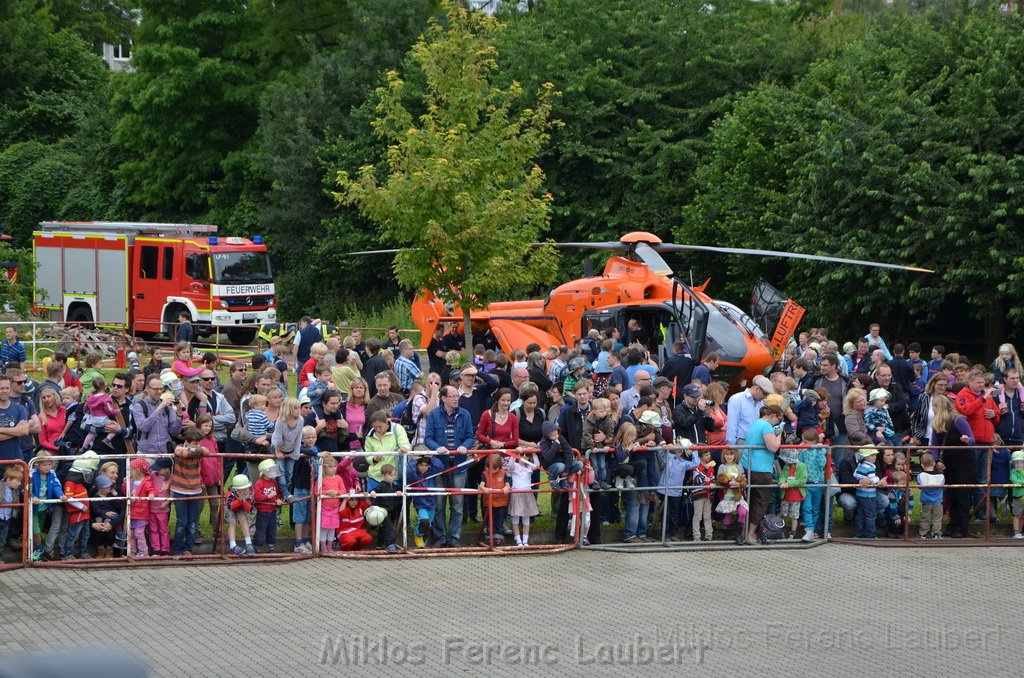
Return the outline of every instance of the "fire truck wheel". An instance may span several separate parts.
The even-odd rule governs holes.
[[[227,331],[228,337],[232,344],[242,346],[252,344],[256,337],[257,331],[253,328],[232,328]]]
[[[70,311],[67,318],[67,322],[72,323],[80,323],[84,325],[90,325],[93,321],[92,314],[88,308],[79,306]]]

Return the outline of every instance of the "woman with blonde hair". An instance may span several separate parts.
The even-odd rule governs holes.
[[[860,433],[870,438],[865,421],[864,414],[868,404],[866,391],[859,388],[853,388],[848,391],[843,400],[843,407],[844,421],[848,436],[852,439],[854,433]]]
[[[935,397],[932,404],[935,413],[932,423],[932,434],[930,443],[934,446],[945,448],[932,450],[934,458],[944,466],[946,485],[973,484],[976,480],[976,452],[971,446],[976,443],[970,427],[965,417],[957,412],[952,401],[945,397]],[[968,524],[971,505],[971,488],[947,488],[945,491],[950,503],[950,521],[945,536],[956,538],[966,537],[968,533]]]
[[[1012,344],[1004,343],[999,348],[997,357],[991,366],[991,370],[994,376],[995,383],[1000,384],[1004,383],[1004,374],[1008,368],[1019,368],[1020,362],[1016,349]]]

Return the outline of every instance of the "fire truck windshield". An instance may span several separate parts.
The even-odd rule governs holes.
[[[214,281],[221,284],[234,283],[273,282],[273,278],[268,253],[264,252],[212,252]]]

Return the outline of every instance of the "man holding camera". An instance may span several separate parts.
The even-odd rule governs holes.
[[[706,444],[707,440],[706,431],[714,426],[714,421],[709,413],[711,401],[704,399],[700,388],[696,385],[691,383],[684,386],[682,390],[682,401],[673,409],[673,421],[675,434],[689,440],[694,444]]]
[[[147,380],[143,398],[131,407],[137,433],[137,453],[146,455],[166,454],[172,450],[172,439],[181,432],[182,418],[179,410],[182,406],[171,390],[165,390],[160,375],[152,374]]]

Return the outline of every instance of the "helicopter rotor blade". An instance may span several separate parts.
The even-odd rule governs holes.
[[[362,251],[348,252],[347,255],[365,255],[388,254],[394,254],[400,252],[402,249],[388,249],[374,250]]]
[[[616,241],[606,241],[604,242],[562,242],[540,243],[535,243],[535,245],[550,245],[555,247],[566,248],[597,249],[608,250],[619,250],[623,251],[629,249],[629,244]]]
[[[681,244],[651,244],[652,249],[661,252],[698,251],[717,253],[774,257],[847,264],[928,273],[933,273],[933,270],[919,267],[819,255],[815,255],[791,252],[785,252],[755,249]]]

